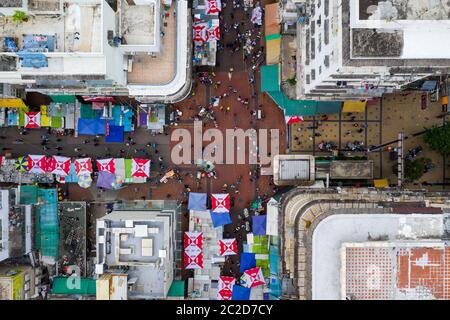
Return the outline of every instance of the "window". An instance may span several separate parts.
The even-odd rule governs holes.
[[[311,60],[314,60],[315,58],[315,39],[313,38],[311,38]]]
[[[329,55],[325,55],[324,60],[324,65],[327,69],[329,66]]]
[[[311,78],[310,74],[307,74],[306,77],[306,84],[308,84],[308,86],[311,82]]]
[[[327,18],[329,14],[329,0],[324,0],[324,13]]]
[[[324,41],[325,45],[328,45],[329,43],[329,28],[330,28],[329,24],[329,20],[327,19],[325,19],[324,22]]]
[[[315,69],[312,69],[311,72],[311,79],[314,80],[316,79],[316,74]]]

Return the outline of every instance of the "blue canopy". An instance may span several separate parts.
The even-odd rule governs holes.
[[[105,134],[106,132],[106,123],[104,119],[89,119],[79,118],[78,121],[78,133],[81,135],[94,135]]]
[[[244,272],[249,269],[256,267],[256,255],[253,253],[248,253],[244,252],[241,254],[240,261],[240,272]]]
[[[267,216],[265,215],[260,215],[256,216],[253,216],[252,219],[252,226],[253,234],[256,235],[266,235],[266,228]]]
[[[109,135],[107,135],[105,141],[108,142],[118,142],[123,143],[124,141],[124,127],[120,126],[109,126]]]
[[[250,295],[251,289],[234,284],[233,286],[232,295],[232,300],[248,300],[250,299]]]
[[[213,227],[215,228],[232,223],[231,218],[229,213],[217,213],[210,211],[211,216],[212,220]]]
[[[197,193],[191,192],[189,193],[188,210],[195,210],[202,211],[206,210],[207,193]]]

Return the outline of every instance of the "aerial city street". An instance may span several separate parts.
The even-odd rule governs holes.
[[[450,118],[448,107],[450,56],[450,37],[450,2],[420,0],[0,0],[0,300],[182,300],[186,306],[190,300],[257,300],[269,302],[280,300],[450,300],[449,272],[450,254]]]

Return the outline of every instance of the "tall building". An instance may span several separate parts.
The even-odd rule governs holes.
[[[311,99],[324,100],[365,99],[400,90],[416,85],[418,81],[431,77],[439,80],[441,76],[445,78],[450,71],[450,46],[447,41],[442,41],[450,36],[450,7],[448,3],[432,1],[414,1],[398,0],[394,1],[344,0],[286,0],[283,6],[282,13],[284,30],[292,30],[292,6],[296,4],[298,17],[297,24],[297,78],[296,91],[297,99]]]
[[[180,250],[177,236],[179,217],[179,207],[170,201],[164,203],[160,209],[155,208],[129,211],[114,211],[106,216],[97,220],[97,262],[95,271],[99,278],[98,287],[103,290],[113,285],[115,280],[122,281],[115,276],[110,277],[103,275],[112,273],[127,277],[126,284],[128,294],[120,295],[121,300],[125,295],[129,299],[166,299],[173,281],[176,267],[177,250]],[[102,299],[116,299],[110,295],[101,293]]]
[[[116,11],[104,0],[53,0],[49,1],[24,0],[11,3],[17,7],[0,7],[0,38],[2,42],[0,49],[0,81],[4,95],[14,95],[17,89],[25,88],[26,91],[38,91],[44,93],[90,94],[131,95],[143,101],[169,101],[183,98],[190,88],[190,63],[188,42],[190,17],[186,0],[180,0],[173,3],[167,0],[118,0]],[[18,12],[23,12],[20,19]]]

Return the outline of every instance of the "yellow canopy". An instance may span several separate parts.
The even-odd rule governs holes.
[[[280,62],[281,42],[281,37],[279,37],[279,38],[266,41],[266,64],[269,65],[273,64],[277,64]]]
[[[375,179],[374,182],[374,186],[377,188],[385,188],[389,187],[389,183],[388,179]]]
[[[22,99],[16,98],[0,98],[0,108],[22,108],[28,110],[27,106],[25,104]]]
[[[364,112],[366,107],[367,102],[365,101],[344,101],[342,112]]]
[[[41,105],[40,110],[41,108],[41,127],[50,127],[51,125],[51,116],[50,118],[47,114],[47,106],[45,105]]]

